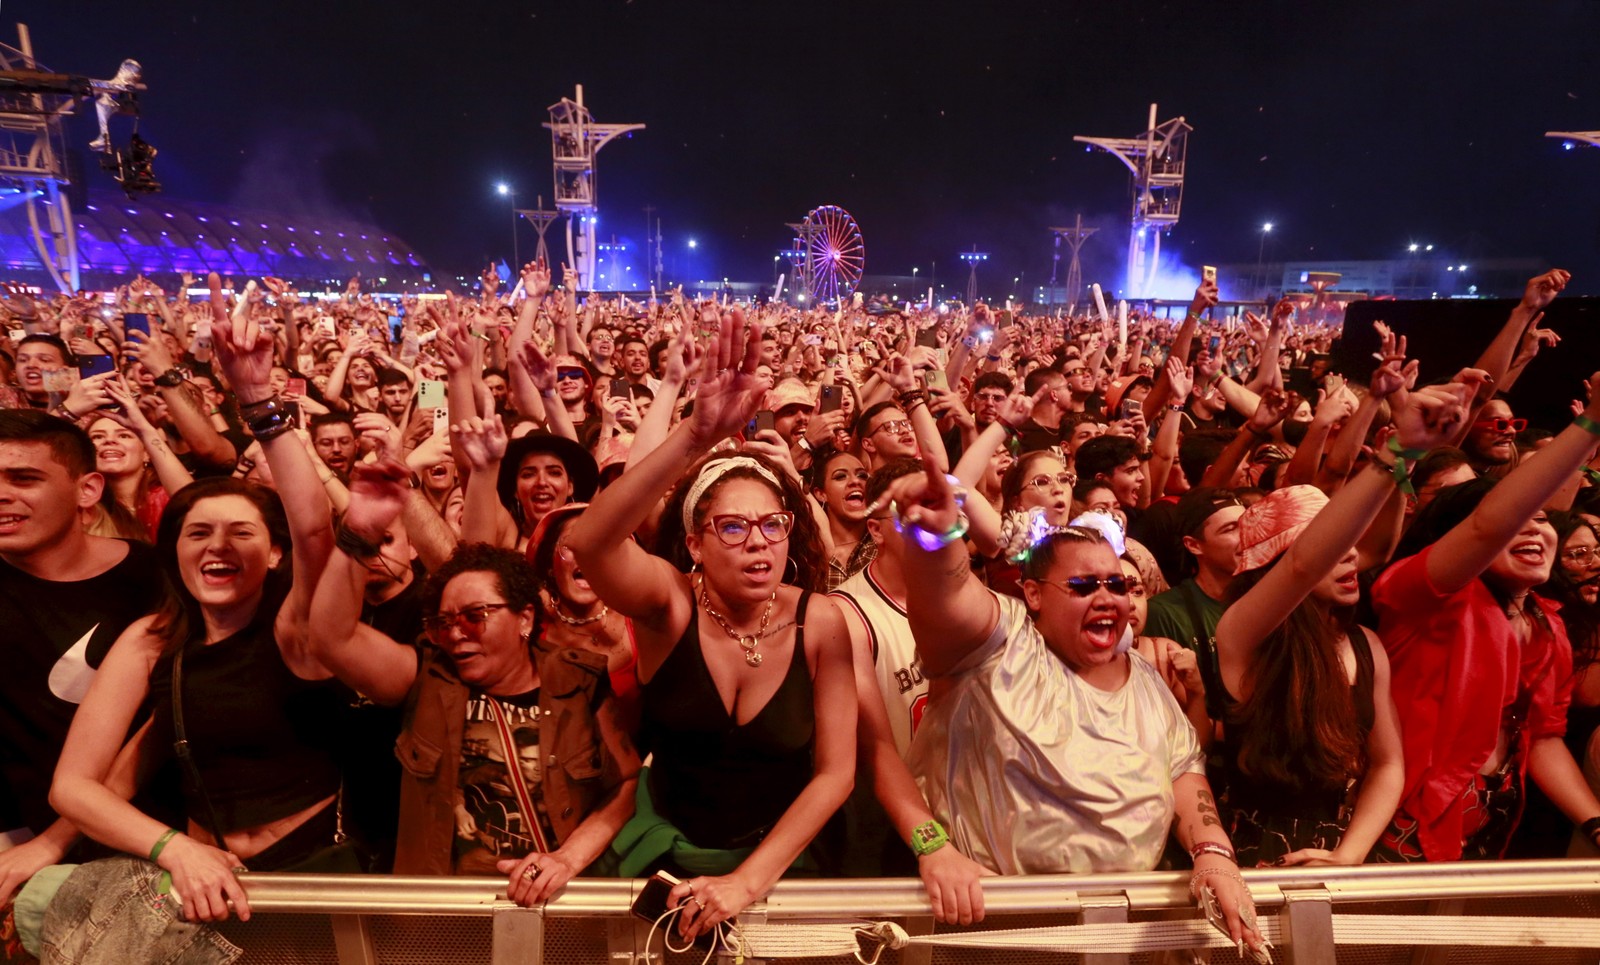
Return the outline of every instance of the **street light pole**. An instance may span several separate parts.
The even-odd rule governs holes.
[[[511,233],[513,244],[513,262],[511,266],[512,274],[516,274],[521,266],[517,230],[517,217],[516,194],[515,190],[502,181],[497,186],[498,193],[503,196],[509,196],[511,204]]]
[[[1268,236],[1273,228],[1273,223],[1267,222],[1262,225],[1260,243],[1258,247],[1257,284],[1258,288],[1266,288],[1266,283],[1264,272],[1264,246]]]

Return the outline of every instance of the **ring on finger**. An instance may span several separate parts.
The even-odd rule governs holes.
[[[702,901],[697,897],[691,894],[689,900],[702,910],[705,910],[706,907]]]
[[[523,871],[522,876],[525,880],[532,881],[536,879],[542,872],[542,868],[535,864],[531,864]]]

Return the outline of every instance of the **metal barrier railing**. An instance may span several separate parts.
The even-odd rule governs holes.
[[[629,908],[642,881],[578,878],[543,908],[521,909],[505,899],[501,879],[251,874],[241,876],[257,918],[223,929],[249,952],[245,961],[272,961],[272,924],[326,918],[329,924],[320,952],[299,945],[285,960],[371,965],[381,962],[489,961],[560,965],[601,958],[615,965],[637,965],[656,960],[661,948],[644,949],[645,927],[630,917]],[[1278,960],[1300,965],[1328,965],[1344,959],[1334,941],[1336,910],[1376,904],[1383,912],[1459,915],[1471,899],[1493,899],[1478,915],[1500,915],[1512,903],[1538,899],[1534,914],[1595,918],[1596,946],[1600,937],[1600,861],[1507,861],[1495,862],[1250,870],[1243,873],[1263,918],[1276,915],[1279,940]],[[985,929],[1109,923],[1198,916],[1188,892],[1188,875],[1182,872],[985,878]],[[837,920],[895,920],[913,936],[965,931],[935,925],[921,883],[907,878],[784,881],[740,918],[751,924]],[[882,960],[906,963],[989,961],[1020,962],[1018,955],[960,954],[914,945]],[[1089,953],[1079,959],[1092,965],[1133,961],[1127,953]],[[416,915],[457,920],[450,927],[415,928]],[[1436,950],[1403,957],[1400,961],[1443,961]],[[1481,960],[1492,962],[1566,960],[1515,958],[1499,952]],[[430,953],[416,943],[431,934],[444,946]],[[1472,945],[1468,918],[1462,918],[1462,945]],[[668,959],[699,962],[701,953]],[[1592,964],[1600,954],[1590,950],[1582,960]],[[1234,961],[1231,950],[1212,962]],[[1379,961],[1368,953],[1350,960]]]

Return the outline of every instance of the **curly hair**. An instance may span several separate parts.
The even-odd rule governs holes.
[[[752,468],[742,467],[731,469],[706,490],[692,510],[692,520],[697,530],[704,525],[708,508],[719,491],[729,482],[736,479],[755,480],[773,491],[783,508],[794,515],[794,526],[789,536],[788,560],[794,564],[796,572],[792,584],[804,589],[825,590],[826,560],[816,520],[798,483],[780,466],[764,456],[753,452],[740,452],[740,456],[751,458],[766,468],[780,482],[777,486]],[[667,560],[682,572],[689,572],[692,565],[685,538],[687,534],[683,525],[683,503],[694,480],[707,465],[728,457],[728,453],[717,453],[695,464],[677,484],[663,511],[653,550],[654,554]]]
[[[539,580],[533,567],[520,552],[483,543],[465,542],[460,544],[448,559],[428,577],[423,593],[425,611],[437,614],[444,589],[454,577],[470,572],[487,572],[493,574],[498,589],[508,606],[519,612],[533,605],[537,614]]]

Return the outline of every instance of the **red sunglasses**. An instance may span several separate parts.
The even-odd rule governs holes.
[[[1528,422],[1525,418],[1490,418],[1476,420],[1472,426],[1476,429],[1488,429],[1498,433],[1507,431],[1520,432],[1527,428]]]

